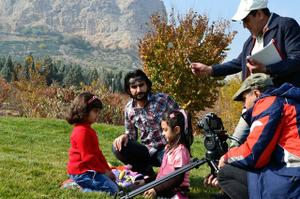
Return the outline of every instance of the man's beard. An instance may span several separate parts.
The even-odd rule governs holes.
[[[132,98],[138,101],[141,101],[146,100],[149,92],[140,92],[139,94],[135,95],[131,95]]]

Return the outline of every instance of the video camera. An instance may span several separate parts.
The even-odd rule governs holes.
[[[216,114],[212,113],[207,113],[197,124],[198,128],[202,129],[204,132],[204,145],[206,149],[206,158],[209,162],[210,165],[212,169],[212,174],[216,174],[218,171],[218,167],[217,167],[219,159],[228,151],[228,146],[227,142],[228,136],[225,131],[224,128],[221,118],[219,118]]]
[[[218,162],[222,155],[226,153],[228,149],[228,145],[226,140],[231,137],[227,135],[225,130],[221,119],[216,114],[212,113],[207,113],[202,119],[198,121],[197,126],[204,131],[204,145],[206,149],[206,153],[205,158],[199,159],[195,158],[188,164],[172,172],[168,175],[158,180],[149,183],[133,191],[126,194],[120,193],[122,199],[127,199],[132,198],[171,179],[188,171],[194,168],[197,168],[203,164],[208,163],[211,168],[211,173],[215,175],[219,172],[218,166]]]

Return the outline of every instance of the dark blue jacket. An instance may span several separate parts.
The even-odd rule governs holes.
[[[277,63],[266,66],[269,74],[273,77],[273,81],[277,87],[286,82],[289,82],[295,86],[300,87],[300,28],[298,24],[294,19],[280,16],[274,13],[268,25],[267,31],[264,34],[264,46],[266,45],[273,39],[275,40],[276,44],[284,59]],[[255,38],[254,40],[251,35],[244,44],[243,50],[237,58],[223,64],[213,65],[213,76],[223,76],[237,73],[242,71],[242,78],[243,80],[249,75],[249,71],[246,65],[246,57],[250,55],[255,43]]]

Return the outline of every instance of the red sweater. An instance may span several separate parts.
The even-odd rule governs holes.
[[[76,124],[72,132],[70,139],[71,146],[69,150],[69,160],[67,170],[68,174],[80,174],[84,173],[89,170],[94,170],[100,173],[104,173],[108,170],[111,170],[103,154],[99,147],[98,138],[96,132],[92,129],[90,124]]]

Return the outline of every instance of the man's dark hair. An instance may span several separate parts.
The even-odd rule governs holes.
[[[265,15],[269,17],[271,14],[270,10],[267,8],[262,8],[264,9],[253,10],[248,14],[254,16],[255,16],[258,10],[261,10],[264,14]]]
[[[151,91],[152,83],[151,81],[143,71],[139,69],[137,69],[132,71],[131,71],[127,73],[124,79],[124,89],[127,94],[131,95],[130,90],[130,85],[129,81],[131,78],[135,78],[140,77],[146,82],[148,90],[148,92]]]
[[[84,123],[89,113],[92,109],[102,109],[102,105],[103,106],[101,101],[98,97],[93,94],[89,92],[84,92],[77,96],[71,104],[69,109],[66,115],[66,119],[69,124],[71,124]]]

